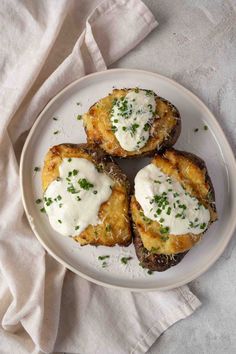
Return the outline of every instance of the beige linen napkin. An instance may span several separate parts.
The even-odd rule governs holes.
[[[1,23],[0,32],[2,40],[0,52],[0,100],[1,114],[0,137],[0,321],[0,353],[14,353],[68,352],[88,354],[102,354],[144,353],[164,330],[177,321],[189,315],[201,304],[186,286],[172,291],[145,293],[141,294],[103,288],[93,284],[67,271],[46,253],[32,233],[25,218],[19,190],[18,160],[23,142],[27,132],[46,103],[65,86],[76,79],[93,71],[105,70],[108,66],[129,51],[148,35],[158,25],[150,12],[140,0],[71,1],[61,0],[20,1],[14,0],[2,0],[0,6]],[[79,33],[81,33],[70,55],[69,50]]]

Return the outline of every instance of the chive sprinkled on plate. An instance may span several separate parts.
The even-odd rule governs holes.
[[[35,204],[39,204],[43,201],[41,199],[37,199],[35,202],[37,203]]]
[[[104,260],[110,258],[110,255],[105,255],[101,256],[98,256],[98,260]]]
[[[82,115],[78,114],[76,118],[77,120],[81,120],[82,119]]]
[[[58,130],[56,131],[54,131],[53,134],[55,135],[59,134],[60,131]]]
[[[41,170],[40,167],[36,167],[38,166],[34,167],[34,171],[37,172],[39,172]]]

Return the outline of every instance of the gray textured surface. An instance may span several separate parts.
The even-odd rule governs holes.
[[[235,153],[236,151],[236,14],[236,2],[219,0],[176,0],[144,0],[155,15],[159,23],[158,27],[142,44],[113,66],[143,69],[157,72],[172,78],[182,84],[200,97],[208,106],[216,116],[227,136]],[[202,302],[202,306],[194,315],[176,324],[165,332],[150,349],[149,354],[180,354],[227,354],[236,353],[236,240],[235,235],[222,256],[208,272],[189,285]]]

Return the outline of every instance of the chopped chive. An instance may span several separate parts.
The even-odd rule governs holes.
[[[80,178],[78,182],[80,186],[80,187],[85,190],[89,190],[89,189],[94,187],[95,186],[91,183],[85,178],[81,179]]]
[[[204,229],[206,227],[206,223],[202,223],[200,226],[200,229]]]
[[[97,194],[98,193],[96,189],[95,191],[94,189],[93,194]]]
[[[68,158],[68,162],[71,162],[73,160],[70,158]]]
[[[40,167],[37,167],[37,165],[34,169],[35,173],[36,172],[40,171]]]
[[[147,274],[152,275],[153,273],[153,271],[152,270],[148,270],[147,273]]]
[[[206,125],[204,125],[204,130],[208,130],[208,126]]]
[[[125,264],[125,266],[128,262],[128,261],[132,259],[132,257],[122,257],[121,259],[121,263]]]
[[[170,215],[171,213],[171,208],[169,206],[167,210],[167,215]]]
[[[56,135],[59,133],[59,130],[55,131],[54,130],[53,134]]]
[[[76,118],[77,120],[81,120],[82,119],[82,115],[78,114]]]
[[[100,256],[99,255],[98,260],[104,260],[111,257],[109,256],[111,255],[103,255],[105,256]]]
[[[59,218],[58,221],[58,223],[62,224],[62,222]]]
[[[53,116],[53,120],[56,121],[59,119],[55,117],[54,118]]]
[[[103,269],[104,268],[107,267],[107,262],[104,261],[102,264]]]
[[[80,227],[81,226],[75,226],[75,230],[78,230]]]
[[[194,132],[198,132],[199,130],[200,129],[196,128],[195,127]]]
[[[40,212],[45,213],[46,213],[46,212],[45,208],[41,208],[40,211]]]
[[[160,229],[160,233],[163,234],[165,234],[169,232],[169,227],[161,227]]]
[[[161,236],[161,240],[165,242],[166,241],[170,238],[167,236]]]
[[[157,253],[160,248],[158,247],[159,248],[152,247],[150,251],[152,253]]]
[[[43,201],[41,199],[37,199],[35,202],[37,203],[35,204],[39,204]]]

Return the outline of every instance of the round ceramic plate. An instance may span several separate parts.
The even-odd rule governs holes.
[[[52,100],[41,113],[30,132],[23,150],[20,168],[22,194],[25,210],[30,224],[36,236],[49,253],[67,268],[87,279],[101,285],[139,291],[162,290],[171,289],[189,282],[207,270],[221,255],[232,235],[236,224],[236,186],[234,182],[236,174],[236,163],[231,149],[220,127],[215,118],[205,105],[194,95],[182,86],[167,78],[154,73],[136,70],[116,69],[89,75],[75,82],[67,87]],[[36,166],[42,168],[45,154],[51,146],[63,143],[81,143],[86,141],[86,137],[83,127],[82,122],[77,120],[77,116],[87,111],[92,104],[112,91],[113,88],[123,88],[125,87],[138,87],[153,90],[159,95],[169,100],[179,109],[182,119],[182,131],[176,147],[193,153],[205,160],[214,185],[219,220],[211,226],[200,243],[191,250],[178,265],[162,273],[154,272],[150,274],[140,266],[135,254],[133,244],[126,248],[117,246],[112,248],[87,246],[82,247],[71,239],[60,235],[51,228],[46,215],[40,212],[41,205],[35,204],[35,200],[42,197],[41,172],[33,171]],[[138,170],[150,162],[150,158],[139,158],[141,159],[117,160],[122,169],[126,172],[132,182]],[[98,256],[109,255],[107,262],[107,267],[103,268]],[[133,257],[126,265],[121,262],[123,256]]]

